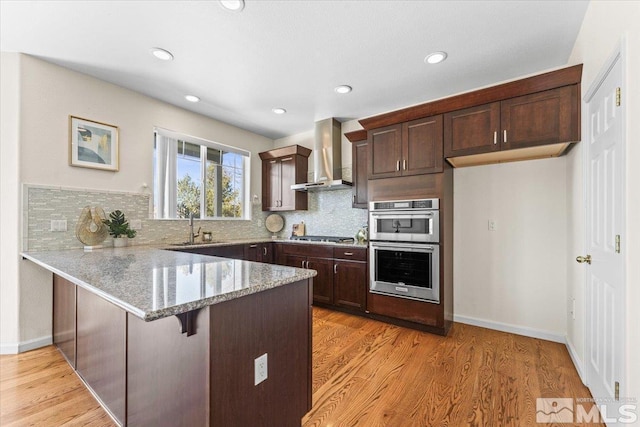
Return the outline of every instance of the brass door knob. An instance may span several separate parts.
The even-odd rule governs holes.
[[[576,261],[579,263],[585,263],[591,264],[591,255],[586,255],[585,257],[581,256],[576,257]]]

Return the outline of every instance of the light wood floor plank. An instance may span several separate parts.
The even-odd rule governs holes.
[[[358,427],[505,426],[544,426],[536,423],[536,399],[540,397],[560,397],[591,398],[587,388],[581,383],[564,345],[456,323],[446,338],[329,310],[314,307],[313,328],[313,407],[303,420],[302,427]],[[113,422],[69,366],[55,347],[51,346],[18,355],[0,356],[0,426],[115,426]]]

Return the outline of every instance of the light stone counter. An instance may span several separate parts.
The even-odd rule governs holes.
[[[145,321],[150,321],[193,310],[313,277],[318,273],[312,270],[193,254],[141,246],[123,248],[108,248],[87,252],[77,249],[40,252],[23,252],[22,256],[81,287],[86,289]]]

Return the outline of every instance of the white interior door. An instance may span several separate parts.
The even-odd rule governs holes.
[[[586,195],[586,247],[591,263],[586,266],[586,373],[588,385],[593,396],[599,404],[602,415],[610,425],[615,425],[618,412],[615,402],[618,383],[623,381],[624,363],[624,259],[620,241],[624,242],[624,201],[623,196],[624,176],[624,119],[622,103],[618,101],[618,92],[622,86],[622,67],[619,54],[609,65],[603,76],[587,96],[588,132],[585,169]]]

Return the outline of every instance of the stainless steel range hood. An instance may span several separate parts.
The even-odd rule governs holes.
[[[291,185],[291,190],[302,191],[335,190],[351,188],[352,183],[342,179],[341,142],[341,123],[332,117],[315,123],[315,136],[313,153],[314,155],[314,182]]]

